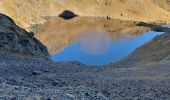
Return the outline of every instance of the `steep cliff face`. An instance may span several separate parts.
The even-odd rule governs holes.
[[[31,24],[37,24],[45,22],[45,20],[43,16],[57,16],[65,10],[69,10],[74,12],[76,14],[82,16],[104,17],[108,17],[107,16],[111,17],[115,19],[127,20],[142,21],[152,21],[156,22],[163,21],[170,21],[170,5],[169,0],[37,0],[1,0],[0,3],[0,12],[1,12],[8,15],[13,18],[16,22],[17,24],[21,25],[25,28],[29,28]]]
[[[5,15],[1,14],[0,15],[0,50],[1,52],[18,53],[31,56],[44,57],[48,57],[48,55],[49,55],[46,47],[36,39],[33,37],[33,33],[29,33],[15,24],[15,23],[12,19]]]

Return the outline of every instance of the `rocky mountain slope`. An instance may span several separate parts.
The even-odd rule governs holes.
[[[30,33],[16,25],[14,21],[6,15],[0,14],[0,51],[3,52],[18,53],[31,56],[44,57],[48,57],[48,52],[46,47],[40,42],[36,39],[34,37],[34,33]]]
[[[116,19],[126,20],[141,21],[163,22],[169,22],[170,20],[170,5],[169,0],[47,0],[37,0],[39,1],[33,0],[1,0],[0,3],[0,12],[8,15],[13,18],[16,22],[18,24],[25,28],[29,28],[31,24],[39,24],[45,22],[45,20],[43,16],[57,16],[65,10],[69,10],[74,12],[76,14],[82,16],[104,17],[106,18],[107,16]]]

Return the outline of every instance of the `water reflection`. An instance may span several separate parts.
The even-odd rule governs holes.
[[[111,41],[112,43],[111,39],[107,33],[95,32],[90,32],[86,33],[82,33],[78,35],[76,40],[78,41],[76,42],[80,44],[80,49],[81,47],[82,52],[89,54],[95,55],[99,54],[97,55],[105,54],[107,52],[111,45]]]
[[[86,64],[93,65],[99,65],[106,64],[117,61],[124,57],[128,55],[132,52],[138,47],[145,43],[155,36],[162,33],[153,32],[149,32],[148,28],[140,27],[134,25],[133,23],[116,21],[116,20],[97,19],[81,17],[78,17],[67,21],[57,17],[53,18],[52,18],[44,24],[39,26],[38,27],[36,31],[36,37],[43,43],[48,47],[49,51],[51,54],[51,58],[55,61],[79,61]]]
[[[138,27],[130,23],[124,23],[122,22],[109,20],[109,21],[105,19],[95,19],[91,18],[77,17],[73,19],[69,20],[65,20],[61,18],[57,17],[56,17],[49,19],[50,20],[45,23],[46,24],[40,25],[34,30],[36,34],[36,38],[38,39],[44,44],[48,47],[50,54],[53,54],[57,52],[61,51],[72,43],[76,41],[77,36],[84,33],[103,33],[108,36],[114,41],[116,41],[122,39],[123,37],[136,36],[140,35],[147,31],[148,31],[148,29],[143,27]],[[92,35],[94,34],[90,34],[88,35]]]

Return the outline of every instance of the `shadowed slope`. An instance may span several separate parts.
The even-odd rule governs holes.
[[[48,57],[48,55],[49,55],[46,47],[40,42],[36,39],[34,37],[32,32],[30,33],[21,28],[15,24],[15,23],[12,19],[5,15],[1,14],[0,15],[0,51],[2,52],[6,52],[8,51],[13,54],[14,53],[19,53],[25,55],[41,57]]]

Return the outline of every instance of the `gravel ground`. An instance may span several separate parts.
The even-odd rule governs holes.
[[[66,100],[169,100],[170,98],[170,69],[169,64],[170,66],[170,60],[164,60],[158,63],[152,63],[143,65],[127,67],[120,67],[108,65],[109,70],[107,70],[107,66],[93,67],[88,66],[81,64],[78,62],[61,62],[55,63],[49,60],[44,60],[36,58],[9,56],[6,54],[0,54],[0,88],[1,86],[0,93],[0,99],[5,100]]]

